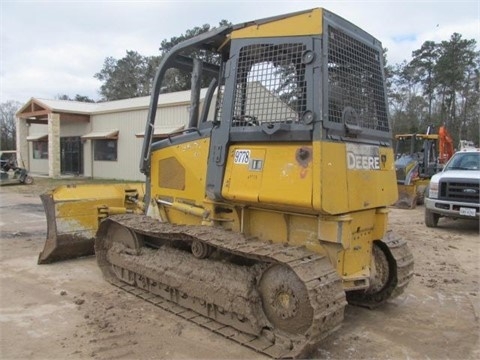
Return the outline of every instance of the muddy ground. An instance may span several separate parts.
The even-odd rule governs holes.
[[[0,194],[0,359],[227,359],[264,358],[263,356],[177,317],[116,288],[104,281],[93,257],[84,258],[47,265],[36,266],[38,253],[42,250],[46,231],[45,215],[38,195],[46,188],[52,186],[52,181],[38,178],[33,186],[1,186]],[[392,209],[390,227],[407,239],[415,257],[415,276],[406,293],[379,309],[373,310],[347,306],[343,327],[321,344],[313,357],[321,359],[480,359],[479,326],[480,304],[479,281],[480,240],[478,223],[474,221],[454,221],[442,218],[438,229],[427,229],[423,223],[423,206],[413,210]]]

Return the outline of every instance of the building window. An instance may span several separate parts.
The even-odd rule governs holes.
[[[48,141],[34,141],[32,142],[33,154],[33,159],[48,159]]]
[[[96,139],[98,140],[93,140],[94,144],[94,161],[117,161],[117,139]]]

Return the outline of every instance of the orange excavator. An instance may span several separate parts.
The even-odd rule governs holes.
[[[454,151],[453,140],[448,132],[444,126],[441,126],[439,130],[439,155],[438,160],[440,164],[444,165],[453,155]]]

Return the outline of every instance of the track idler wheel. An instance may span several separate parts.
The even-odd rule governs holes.
[[[194,240],[191,244],[191,251],[194,256],[199,259],[203,259],[209,257],[212,252],[213,252],[213,248],[207,244],[204,243],[198,240]]]
[[[107,280],[112,280],[116,277],[112,270],[111,265],[107,258],[108,251],[115,245],[120,248],[122,253],[127,253],[131,255],[139,255],[139,254],[143,245],[143,236],[109,219],[105,219],[101,224],[97,233],[95,244],[95,251],[98,264]]]
[[[390,276],[390,265],[386,253],[380,247],[380,246],[374,243],[372,251],[373,257],[372,271],[373,275],[370,284],[370,286],[365,293],[374,294],[379,292],[387,286]]]
[[[292,270],[285,266],[275,265],[265,271],[260,280],[258,289],[262,299],[263,307],[266,316],[275,329],[279,329],[292,334],[303,334],[308,330],[312,323],[313,319],[313,309],[311,305],[305,285]]]
[[[131,230],[117,223],[112,222],[108,228],[107,234],[107,238],[110,244],[116,243],[125,246],[125,252],[136,255],[139,253],[141,246],[143,246],[142,236],[140,236]]]
[[[387,245],[380,241],[376,241],[373,243],[372,254],[372,275],[369,288],[365,290],[351,291],[347,293],[347,301],[351,304],[370,308],[374,308],[386,302],[386,301],[391,295],[397,283],[397,268],[395,260],[393,258]]]

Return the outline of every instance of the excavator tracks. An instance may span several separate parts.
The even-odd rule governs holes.
[[[249,348],[273,358],[295,358],[306,356],[319,341],[337,329],[343,320],[346,302],[341,280],[327,258],[313,253],[302,247],[286,246],[246,238],[240,234],[213,227],[176,225],[160,222],[144,215],[117,215],[103,221],[97,233],[95,248],[99,265],[108,281],[117,286],[162,308]],[[220,260],[198,259],[181,247],[193,242],[204,244],[214,248],[223,255]],[[141,246],[151,238],[161,239],[162,244],[157,250]],[[205,274],[213,276],[205,279]]]

